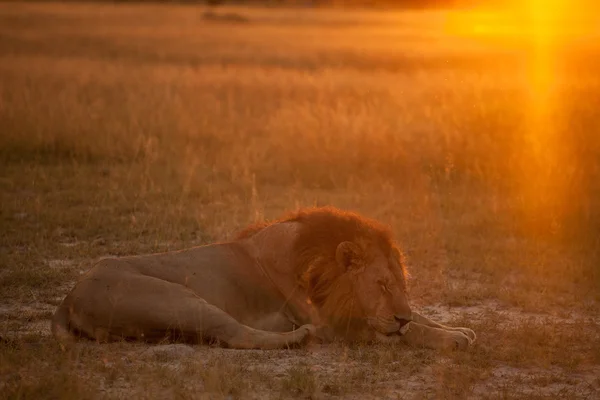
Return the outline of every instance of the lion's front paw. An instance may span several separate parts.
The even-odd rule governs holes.
[[[303,341],[316,337],[316,333],[317,331],[315,326],[311,324],[307,324],[299,327],[295,332],[297,332],[298,333],[300,337],[300,341]]]
[[[468,336],[470,339],[472,344],[476,341],[477,337],[474,331],[468,328],[462,327],[458,327],[460,328],[454,328],[457,330]]]
[[[452,334],[447,338],[446,344],[446,348],[453,350],[466,350],[473,342],[470,336],[465,333],[461,331],[454,331],[452,332],[448,332]]]

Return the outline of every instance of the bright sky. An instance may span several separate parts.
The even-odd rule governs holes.
[[[472,36],[506,37],[515,39],[526,37],[535,38],[565,36],[581,36],[599,32],[600,18],[596,17],[600,8],[600,4],[593,8],[589,3],[585,8],[576,0],[569,1],[565,0],[516,0],[513,5],[499,10],[484,10],[465,12],[459,12],[450,16],[448,27],[450,32]]]
[[[600,1],[582,6],[581,0],[515,0],[514,5],[501,10],[460,11],[449,14],[447,27],[449,35],[457,35],[475,39],[490,40],[489,44],[519,48],[525,44],[527,63],[527,87],[528,125],[525,133],[526,145],[522,150],[524,155],[523,166],[530,169],[520,176],[515,177],[522,187],[523,204],[530,205],[529,212],[533,215],[543,215],[557,209],[557,205],[564,204],[564,190],[555,190],[562,187],[556,183],[549,166],[555,165],[561,154],[561,142],[554,129],[561,122],[555,111],[565,99],[559,95],[560,69],[557,69],[557,63],[580,45],[584,47],[592,46],[595,50],[600,42]],[[543,193],[544,202],[540,202],[540,193]]]

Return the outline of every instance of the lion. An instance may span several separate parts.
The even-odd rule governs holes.
[[[249,227],[231,241],[201,246],[179,251],[137,256],[102,259],[80,279],[55,312],[51,325],[53,335],[63,346],[83,337],[102,342],[125,340],[157,342],[167,339],[198,343],[212,342],[235,349],[272,349],[299,346],[312,341],[397,341],[413,346],[437,349],[467,349],[476,339],[475,333],[467,328],[452,328],[433,322],[411,309],[406,291],[407,272],[403,256],[387,228],[378,222],[348,211],[326,207],[302,209],[278,220]]]

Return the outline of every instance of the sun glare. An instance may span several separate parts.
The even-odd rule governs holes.
[[[526,131],[526,145],[522,154],[522,162],[524,174],[519,177],[526,212],[534,223],[538,221],[547,226],[548,222],[547,217],[557,210],[563,195],[560,190],[554,190],[550,168],[555,165],[559,149],[554,128],[556,123],[552,110],[557,106],[556,85],[557,75],[556,62],[558,55],[559,38],[565,26],[557,21],[565,13],[564,1],[560,0],[547,1],[541,0],[530,0],[528,12],[528,33],[530,46],[527,59],[528,105],[528,123]]]
[[[536,39],[558,37],[586,36],[599,29],[593,16],[599,7],[590,4],[584,7],[576,2],[569,2],[565,0],[530,0],[521,2],[515,1],[499,9],[480,9],[469,11],[461,11],[450,14],[447,23],[448,31],[452,34],[475,37],[511,40]]]
[[[524,100],[527,118],[525,127],[523,148],[519,152],[521,162],[519,175],[513,178],[520,184],[524,210],[533,221],[538,221],[547,227],[548,215],[555,211],[560,212],[566,186],[554,180],[552,169],[558,166],[561,155],[561,146],[557,129],[560,123],[560,96],[557,95],[560,81],[560,64],[581,44],[597,38],[598,29],[590,18],[583,15],[593,15],[597,7],[584,8],[565,0],[529,0],[515,3],[500,10],[483,10],[460,12],[449,15],[447,28],[450,35],[458,36],[483,43],[486,49],[507,49],[518,54],[527,67],[525,71]]]

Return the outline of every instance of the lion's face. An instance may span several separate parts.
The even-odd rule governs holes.
[[[366,315],[368,324],[378,332],[386,335],[403,333],[402,328],[412,320],[412,313],[408,301],[404,276],[400,264],[400,254],[395,247],[388,258],[377,246],[364,246],[351,242],[343,242],[337,247],[336,260],[341,267],[346,269],[350,275],[355,296],[359,304]]]

